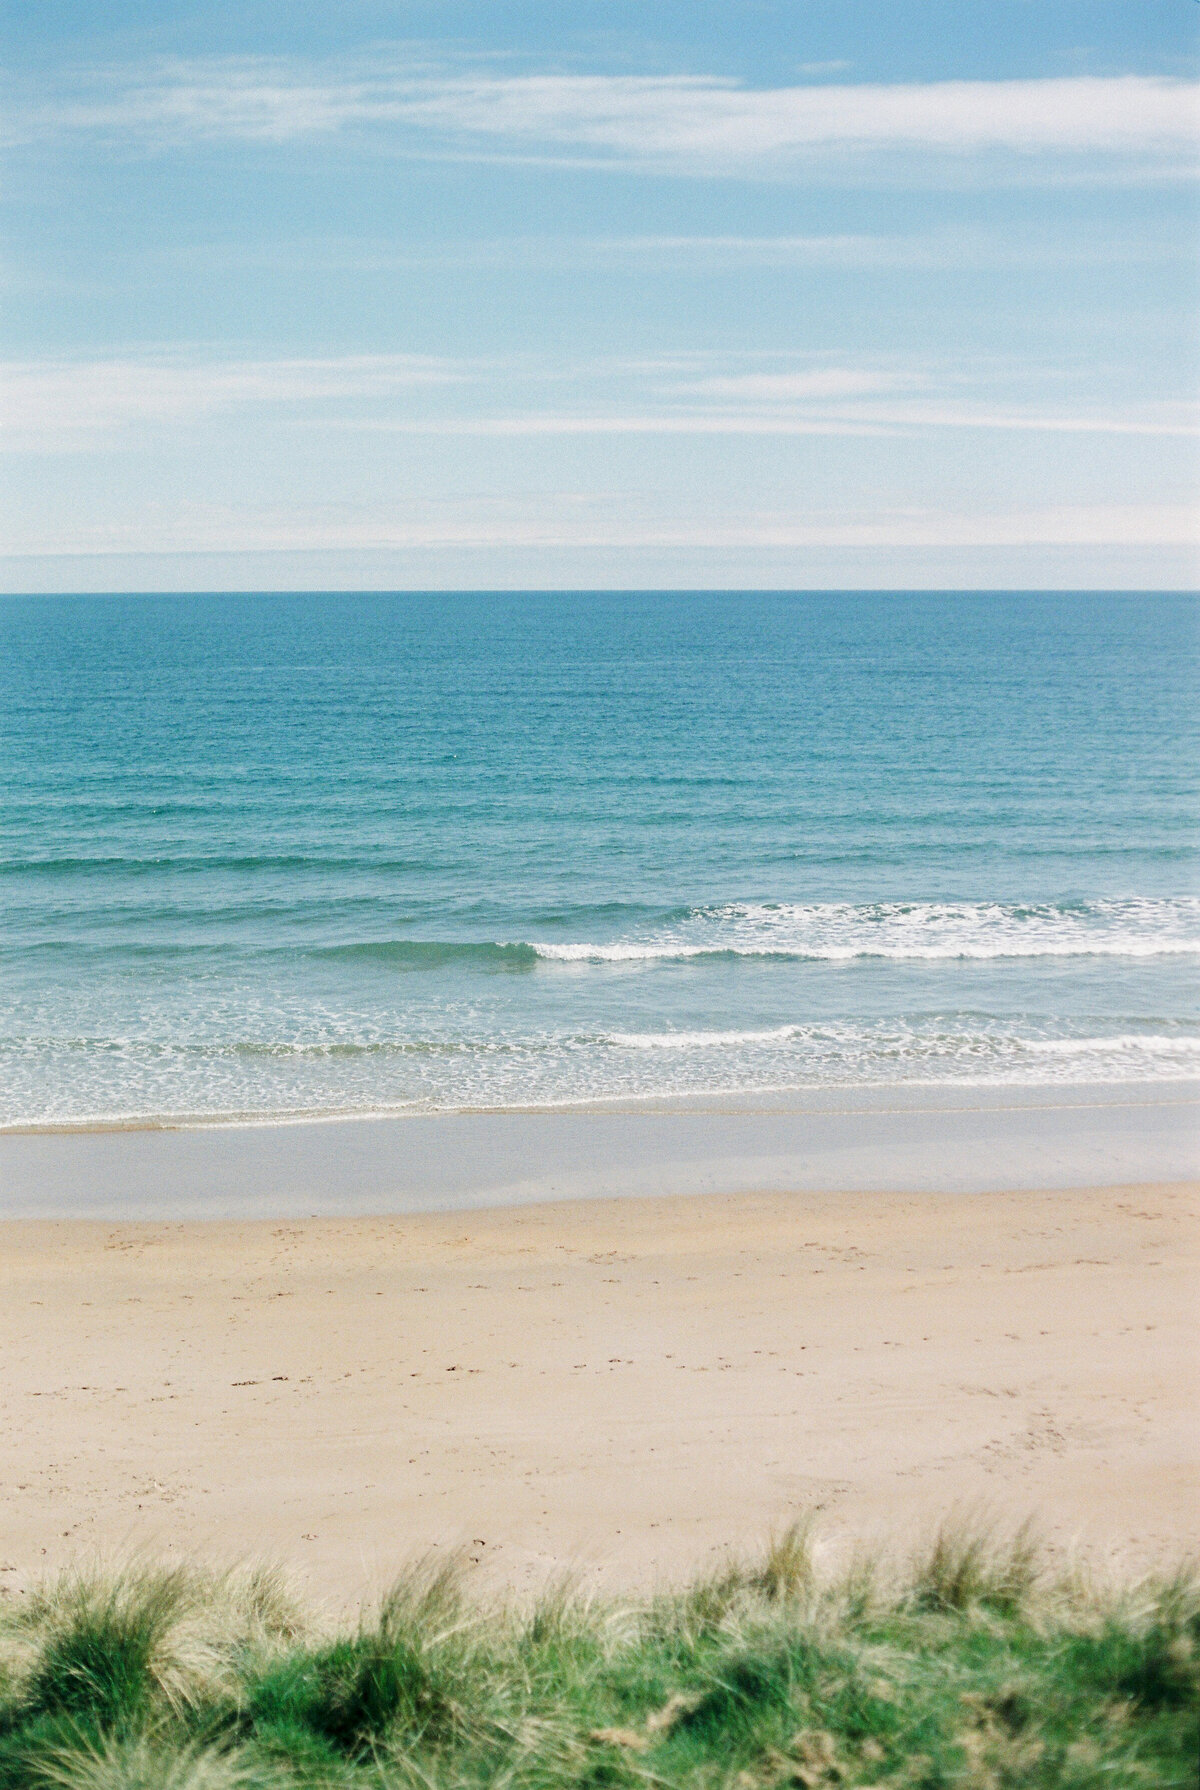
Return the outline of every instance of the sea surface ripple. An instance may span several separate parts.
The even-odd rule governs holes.
[[[1029,1084],[1171,1081],[1200,1074],[1196,604],[1187,596],[946,592],[185,596],[0,598],[0,1126],[509,1106],[898,1083]]]

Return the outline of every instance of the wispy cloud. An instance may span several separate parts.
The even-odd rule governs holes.
[[[1013,432],[1171,437],[1200,435],[1200,423],[1186,418],[1147,419],[1105,415],[1047,416],[1034,413],[932,405],[902,409],[801,413],[722,412],[606,413],[537,413],[483,416],[353,419],[340,425],[348,429],[400,434],[496,437],[656,435],[671,436],[850,436],[915,434],[924,429],[993,430]],[[325,421],[312,426],[336,427]]]
[[[0,398],[9,446],[22,446],[29,437],[71,439],[134,424],[176,423],[239,408],[269,408],[365,398],[392,398],[418,387],[445,384],[462,376],[445,361],[418,355],[364,355],[339,357],[218,360],[175,356],[10,362],[0,365]]]
[[[462,132],[580,143],[636,156],[754,158],[814,147],[904,146],[958,151],[1000,147],[1022,151],[1180,148],[1196,142],[1196,88],[1185,82],[1141,77],[755,89],[710,80],[591,77],[527,77],[482,83],[460,81],[409,102],[414,117]]]
[[[11,128],[18,135],[77,132],[161,142],[228,139],[283,143],[381,131],[394,146],[441,143],[463,153],[498,147],[521,153],[541,149],[653,165],[664,170],[747,168],[820,152],[914,151],[956,155],[1000,150],[1022,156],[1099,154],[1156,159],[1194,156],[1199,139],[1197,83],[1174,78],[1135,76],[887,84],[810,84],[762,89],[708,76],[441,74],[377,56],[370,67],[259,59],[180,62],[150,70],[111,70],[59,93],[13,106]]]
[[[692,389],[703,396],[737,399],[792,402],[813,399],[836,399],[890,391],[924,382],[918,374],[873,368],[832,366],[776,373],[754,373],[718,376],[696,381]]]
[[[461,268],[518,268],[523,272],[622,266],[632,271],[660,267],[704,279],[715,269],[745,271],[767,268],[889,273],[898,269],[963,271],[1151,263],[1192,265],[1196,255],[1186,232],[1148,221],[1135,231],[1109,223],[1070,231],[1024,227],[1007,218],[993,227],[961,224],[955,228],[905,233],[737,234],[527,235],[392,240],[366,236],[272,237],[262,241],[209,240],[174,244],[154,252],[154,265],[311,272],[380,273],[405,270],[450,271]]]
[[[0,405],[5,419],[3,445],[11,452],[100,450],[129,436],[206,423],[254,433],[284,422],[293,429],[316,429],[344,440],[349,433],[510,438],[589,436],[887,436],[946,429],[1111,435],[1180,436],[1200,433],[1195,411],[1181,400],[1106,411],[1092,405],[1056,409],[999,400],[986,387],[964,392],[965,371],[923,366],[826,362],[782,368],[714,371],[709,356],[684,354],[643,362],[624,359],[573,362],[535,356],[473,361],[400,354],[264,359],[210,358],[182,352],[96,359],[14,361],[0,366]]]
[[[151,553],[363,551],[466,548],[803,550],[811,548],[1000,547],[1049,546],[1102,547],[1194,547],[1200,535],[1197,513],[1183,505],[1066,505],[995,511],[890,508],[850,515],[826,512],[647,517],[622,499],[601,500],[564,492],[534,500],[401,506],[390,513],[349,513],[334,506],[296,509],[179,505],[158,514],[142,512],[135,519],[57,529],[51,537],[31,532],[8,543],[9,554],[93,555]]]

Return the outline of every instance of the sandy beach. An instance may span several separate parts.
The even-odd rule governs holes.
[[[771,1193],[591,1201],[397,1217],[211,1222],[8,1221],[2,1228],[2,1582],[11,1591],[54,1564],[100,1551],[279,1557],[326,1593],[353,1598],[422,1548],[464,1545],[483,1576],[520,1586],[567,1567],[627,1584],[677,1574],[813,1508],[829,1534],[897,1536],[960,1504],[1040,1520],[1051,1538],[1144,1561],[1175,1556],[1194,1542],[1199,1452],[1194,1314],[1199,1285],[1195,1183],[970,1194]]]

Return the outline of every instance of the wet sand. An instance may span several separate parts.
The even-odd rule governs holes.
[[[305,1217],[467,1210],[545,1201],[742,1192],[968,1192],[1182,1181],[1200,1169],[1200,1083],[1182,1080],[1157,1083],[1040,1086],[894,1085],[873,1089],[818,1089],[564,1109],[421,1113],[230,1124],[185,1122],[0,1132],[0,1213],[9,1218],[70,1217],[149,1219]]]
[[[282,1558],[321,1590],[351,1598],[424,1548],[464,1545],[482,1574],[521,1586],[566,1567],[625,1584],[676,1575],[815,1507],[830,1534],[905,1535],[957,1503],[1040,1520],[1056,1545],[1082,1544],[1142,1561],[1174,1557],[1194,1542],[1200,1456],[1196,1339],[1200,1188],[1182,1184],[975,1193],[769,1193],[565,1202],[394,1217],[164,1223],[37,1219],[0,1225],[3,1458],[0,1462],[0,1583],[14,1591],[45,1567],[98,1550]]]

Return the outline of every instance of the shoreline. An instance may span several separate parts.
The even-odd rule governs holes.
[[[1055,1551],[1171,1563],[1193,1544],[1199,1456],[1193,1314],[1200,1283],[1200,1185],[980,1192],[758,1193],[592,1200],[401,1216],[210,1222],[12,1221],[0,1227],[7,1290],[0,1325],[6,1369],[0,1411],[8,1443],[0,1490],[8,1588],[70,1561],[116,1556],[278,1559],[338,1601],[382,1583],[416,1553],[466,1546],[484,1581],[522,1588],[574,1570],[591,1582],[651,1584],[704,1566],[810,1510],[829,1535],[908,1541],[953,1509],[1039,1523]]]
[[[963,1088],[837,1090],[605,1107],[410,1113],[385,1117],[345,1116],[276,1122],[0,1133],[0,1217],[174,1220],[405,1214],[592,1199],[745,1192],[981,1192],[1187,1181],[1200,1164],[1200,1083],[1172,1082],[1013,1089],[1011,1085]]]
[[[77,1119],[0,1122],[0,1137],[83,1136],[133,1132],[235,1130],[392,1120],[522,1116],[555,1116],[804,1112],[832,1114],[865,1111],[906,1111],[917,1105],[924,1111],[973,1110],[969,1097],[974,1096],[980,1109],[1017,1111],[1034,1104],[1061,1107],[1188,1104],[1200,1100],[1200,1078],[1192,1075],[1142,1081],[1094,1082],[936,1080],[731,1090],[685,1094],[623,1094],[553,1102],[431,1106],[373,1106],[338,1109],[238,1111],[85,1116]]]

